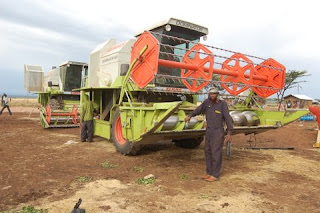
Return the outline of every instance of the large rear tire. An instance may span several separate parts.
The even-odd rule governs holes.
[[[114,116],[112,124],[112,139],[115,146],[117,150],[118,151],[123,154],[126,155],[137,155],[139,150],[133,143],[128,140],[124,138],[122,130],[122,123],[121,121],[119,109],[117,109]]]
[[[198,137],[200,138],[191,138],[179,140],[175,140],[173,141],[176,146],[184,148],[193,149],[198,147],[202,142],[204,138],[202,137]]]

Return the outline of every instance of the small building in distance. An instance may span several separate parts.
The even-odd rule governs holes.
[[[291,108],[296,109],[300,109],[307,108],[312,105],[312,104],[314,101],[312,98],[305,95],[297,94],[292,94],[285,96],[284,99],[286,106],[286,108],[290,109]]]
[[[320,99],[314,99],[313,101],[313,105],[320,105]]]

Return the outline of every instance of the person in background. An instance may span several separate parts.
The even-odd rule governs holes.
[[[5,93],[4,93],[1,98],[1,107],[4,106],[4,97]]]
[[[8,111],[10,116],[12,115],[12,113],[9,106],[9,99],[7,95],[7,94],[4,93],[2,97],[1,102],[2,108],[0,112],[0,116],[2,114],[3,110],[7,108]]]
[[[218,99],[219,91],[215,88],[211,88],[209,91],[208,99],[204,100],[204,102],[199,106],[188,116],[185,119],[186,122],[189,122],[191,118],[199,114],[205,114],[207,123],[205,138],[205,148],[206,170],[206,174],[202,178],[209,182],[213,182],[218,180],[221,172],[222,162],[222,152],[224,140],[231,141],[231,134],[233,130],[233,122],[231,116],[230,116],[228,107],[226,102],[222,100]],[[224,121],[227,126],[227,134],[225,137],[224,128]]]
[[[92,101],[90,101],[88,95],[84,95],[83,97],[83,101],[81,105],[81,114],[80,118],[81,126],[81,142],[86,142],[86,140],[89,142],[93,142],[93,123],[94,111],[99,109],[97,108],[99,108],[97,104]]]

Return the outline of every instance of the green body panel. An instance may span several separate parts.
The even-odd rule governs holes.
[[[112,138],[111,137],[111,126],[110,122],[106,121],[98,120],[100,119],[95,119],[94,122],[94,135],[95,135],[108,139]]]
[[[39,93],[38,96],[38,103],[42,105],[40,106],[46,106],[48,104],[49,100],[49,98],[50,94],[48,93]]]
[[[119,106],[122,125],[123,136],[130,141],[134,143],[150,143],[166,139],[181,139],[193,137],[200,137],[205,135],[204,116],[197,116],[198,123],[191,128],[186,129],[186,124],[184,120],[187,115],[197,107],[195,105],[189,102],[184,101],[182,102],[171,102],[149,103],[141,103],[137,102],[133,103],[124,102],[123,106]],[[237,111],[254,111],[258,116],[260,120],[260,126],[235,126],[235,130],[234,134],[249,134],[253,133],[256,134],[286,125],[296,120],[309,112],[308,110],[290,111],[270,111],[260,110],[245,109]],[[95,122],[95,135],[103,137],[107,139],[111,139],[111,127],[112,119],[109,121],[104,121],[97,119]],[[178,123],[168,131],[163,129],[165,121],[171,116],[178,116]]]
[[[202,116],[198,116],[199,122],[190,129],[185,129],[185,116],[195,109],[197,105],[184,101],[178,101],[176,102],[144,103],[138,102],[133,103],[123,102],[123,106],[119,106],[122,125],[123,136],[127,139],[132,142],[148,143],[152,134],[165,134],[157,137],[160,139],[165,139],[168,131],[162,130],[165,122],[170,116],[174,116],[178,118],[178,121],[171,130],[172,131],[183,133],[185,131],[190,132],[190,130],[203,130],[204,120]],[[94,135],[103,137],[107,139],[111,139],[111,127],[112,119],[109,121],[104,121],[96,118],[95,123]],[[178,138],[190,137],[190,133],[183,136],[180,134],[175,137],[173,135],[171,139]],[[196,135],[203,134],[203,131],[202,131]],[[96,91],[95,93],[100,93]]]
[[[53,95],[56,94],[63,94],[63,91],[59,90],[59,88],[49,88],[48,87],[47,92]]]
[[[309,113],[309,110],[301,110],[281,111],[274,111],[256,110],[252,110],[259,116],[261,125],[271,126],[274,125],[278,125],[283,126],[288,124],[292,122]]]
[[[176,111],[179,106],[182,102],[171,102],[169,103],[157,103],[149,104],[153,106],[146,107],[144,103],[135,103],[135,106],[126,106],[126,104],[120,108],[120,113],[122,124],[124,137],[132,142],[136,141],[140,141],[144,135],[151,132],[155,132],[160,130],[165,120]]]
[[[121,88],[123,85],[123,79],[126,77],[124,76],[118,76],[115,81],[111,86],[110,88]]]
[[[64,111],[71,111],[74,105],[76,105],[80,110],[80,101],[76,100],[65,100],[63,101],[64,103]]]

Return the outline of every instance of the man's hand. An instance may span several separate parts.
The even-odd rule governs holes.
[[[191,118],[188,116],[185,118],[186,123],[187,122],[189,122]]]
[[[229,134],[228,133],[225,137],[225,141],[228,141],[226,142],[231,141],[231,135]]]

